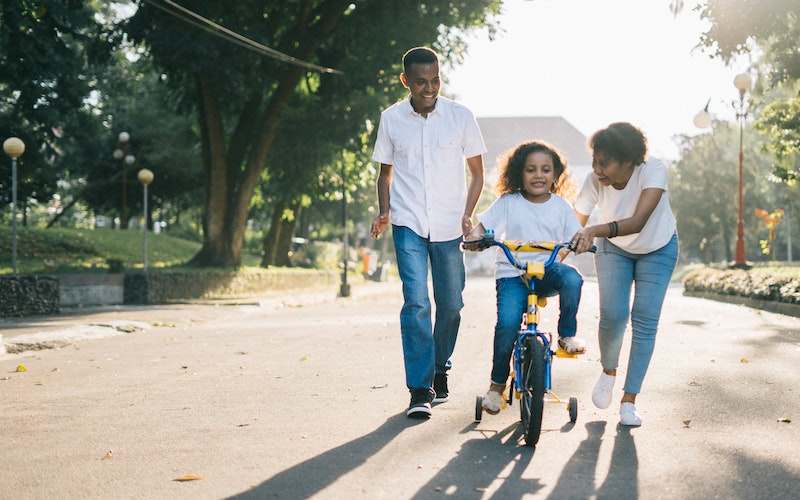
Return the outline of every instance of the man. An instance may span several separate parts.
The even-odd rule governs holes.
[[[372,159],[382,165],[377,183],[379,211],[370,231],[375,239],[391,224],[399,272],[403,286],[404,303],[400,317],[407,387],[412,395],[407,416],[413,418],[430,418],[432,404],[446,401],[449,396],[447,376],[460,322],[465,273],[461,241],[472,229],[472,216],[483,186],[484,178],[482,155],[486,150],[478,125],[471,111],[459,104],[438,95],[441,84],[437,54],[429,48],[417,47],[405,52],[400,80],[410,96],[382,112]],[[431,308],[426,280],[430,261],[436,309],[435,327],[431,323]],[[471,179],[467,191],[464,164],[465,156]]]

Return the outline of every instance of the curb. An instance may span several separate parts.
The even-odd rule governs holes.
[[[736,295],[727,295],[706,291],[690,291],[684,290],[683,295],[689,297],[701,298],[745,306],[766,311],[800,318],[800,304],[796,304],[758,299]]]

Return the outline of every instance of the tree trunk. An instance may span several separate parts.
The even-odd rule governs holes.
[[[269,230],[265,235],[262,243],[263,253],[261,263],[261,267],[267,267],[274,265],[276,248],[282,226],[280,222],[286,205],[282,200],[277,202],[273,208]]]
[[[721,230],[723,241],[723,246],[725,254],[725,259],[728,263],[733,261],[731,246],[731,241],[729,225],[723,221],[726,219],[723,217],[721,220]]]
[[[299,203],[295,203],[293,207],[293,216],[291,220],[281,219],[280,223],[281,227],[280,233],[276,244],[275,257],[274,262],[276,266],[290,267],[291,263],[289,253],[291,249],[291,244],[294,233],[300,214],[301,209]]]

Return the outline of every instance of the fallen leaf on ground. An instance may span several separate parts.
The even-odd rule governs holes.
[[[244,424],[238,424],[237,427],[245,427],[251,425],[246,423]]]
[[[177,327],[175,323],[167,322],[163,322],[157,321],[150,324],[155,327],[162,327],[173,328]]]
[[[10,380],[10,377],[4,376],[5,377],[0,377],[0,381]]]
[[[311,358],[309,357],[311,356],[305,355],[299,359],[301,360],[299,361],[303,362],[307,361]]]
[[[54,368],[50,371],[53,372],[58,372],[59,370],[59,368],[55,367],[57,368]]]
[[[749,360],[747,358],[743,357],[740,359],[740,363],[745,364],[749,363]]]
[[[682,422],[684,426],[684,428],[689,428],[691,423],[691,420],[683,420]]]
[[[15,372],[19,373],[23,372],[27,372],[27,369],[25,365],[24,364],[20,364],[16,367]]]
[[[375,385],[371,386],[371,389],[380,389],[387,388],[388,386],[388,382],[387,384],[379,385],[381,386]]]
[[[791,419],[787,417],[783,417],[776,420],[780,423],[791,423]]]
[[[697,387],[703,385],[695,381],[691,381],[688,385]]]
[[[109,450],[103,457],[101,460],[109,460],[113,458],[113,455],[112,450]]]
[[[196,474],[193,474],[189,473],[191,474],[186,474],[177,478],[176,478],[172,481],[183,482],[194,481],[203,479],[204,478]]]

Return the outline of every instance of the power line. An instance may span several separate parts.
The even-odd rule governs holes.
[[[338,70],[321,66],[305,61],[296,58],[243,36],[200,15],[170,0],[159,0],[173,9],[169,9],[155,0],[142,0],[145,2],[181,20],[207,32],[240,46],[277,60],[323,73],[332,74],[344,74]]]

